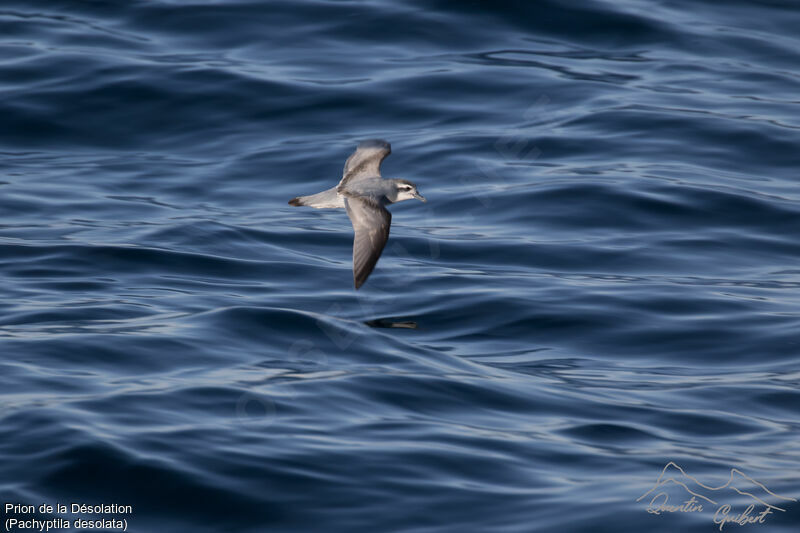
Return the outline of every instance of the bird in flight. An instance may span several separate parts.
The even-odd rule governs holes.
[[[418,192],[415,183],[402,179],[385,179],[380,176],[380,164],[391,152],[391,145],[383,140],[373,139],[361,142],[354,153],[346,160],[341,181],[335,187],[313,195],[296,197],[289,201],[290,206],[309,206],[315,208],[345,208],[354,229],[353,260],[353,272],[355,289],[359,289],[365,282],[377,263],[388,239],[391,221],[391,213],[385,207],[390,204],[410,199],[427,200]]]

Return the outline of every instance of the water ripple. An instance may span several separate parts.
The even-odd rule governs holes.
[[[736,467],[779,494],[797,497],[800,310],[798,155],[798,13],[793,2],[599,2],[423,2],[235,1],[107,3],[12,1],[0,8],[0,427],[0,489],[6,503],[101,502],[134,505],[131,531],[619,531],[709,531],[711,512],[652,514],[638,501],[670,460],[713,485]],[[394,147],[382,171],[417,182],[430,202],[393,206],[392,237],[368,285],[352,290],[351,224],[343,211],[294,209],[287,199],[331,187],[356,141],[386,137]],[[793,502],[767,518],[770,531],[795,531],[800,507]],[[723,496],[739,512],[748,501],[734,492]]]

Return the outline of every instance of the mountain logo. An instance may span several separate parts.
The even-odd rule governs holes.
[[[731,468],[729,478],[723,485],[711,486],[703,483],[675,463],[671,461],[665,465],[652,488],[637,498],[637,502],[647,501],[647,512],[658,515],[665,513],[701,513],[708,509],[715,509],[713,520],[720,530],[728,523],[743,525],[753,523],[765,523],[767,516],[775,512],[785,512],[789,504],[797,499],[780,495],[771,491],[764,485],[735,468]],[[733,505],[727,502],[743,500],[747,507],[739,513],[732,512]],[[670,496],[677,497],[680,504],[670,503]]]

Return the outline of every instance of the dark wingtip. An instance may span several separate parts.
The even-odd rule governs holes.
[[[362,271],[361,275],[357,276],[354,275],[354,285],[356,290],[360,289],[368,279],[371,272],[371,271],[365,275],[364,275]]]
[[[290,200],[289,200],[288,204],[294,206],[299,206],[303,205],[299,197],[296,197]]]

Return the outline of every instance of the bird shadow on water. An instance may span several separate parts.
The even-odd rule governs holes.
[[[396,318],[388,317],[386,318],[381,318],[365,321],[364,324],[370,327],[377,328],[388,328],[411,329],[417,329],[419,324],[415,321]]]

